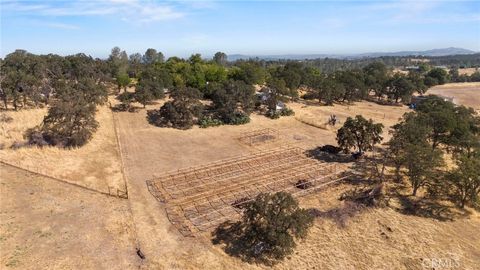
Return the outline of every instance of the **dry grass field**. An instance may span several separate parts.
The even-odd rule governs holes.
[[[227,269],[263,268],[263,266],[244,264],[237,259],[226,256],[218,245],[211,249],[208,233],[199,239],[183,238],[169,221],[161,204],[154,200],[145,185],[145,180],[166,172],[191,166],[205,164],[221,159],[257,151],[260,148],[271,148],[283,143],[291,144],[309,149],[319,145],[335,142],[335,128],[324,125],[331,114],[336,114],[341,125],[347,117],[361,114],[382,123],[387,127],[392,126],[407,109],[405,107],[383,106],[368,102],[360,102],[350,106],[338,105],[330,107],[292,103],[288,104],[297,112],[295,116],[272,120],[259,115],[252,115],[251,123],[241,126],[226,126],[204,129],[197,128],[185,131],[150,126],[145,120],[145,112],[133,113],[120,113],[118,119],[127,172],[133,214],[139,233],[139,240],[148,258],[145,267],[158,266],[175,269],[196,269],[200,268]],[[468,244],[464,242],[469,232],[473,232],[480,224],[477,216],[452,222],[441,222],[427,218],[404,215],[391,209],[379,209],[364,213],[353,219],[346,228],[340,228],[328,220],[318,220],[308,239],[299,245],[296,253],[288,259],[274,267],[278,269],[373,269],[422,269],[421,259],[438,258],[460,258],[465,268],[473,269],[477,252],[474,242],[479,239],[468,239]],[[278,130],[282,140],[252,147],[239,142],[238,138],[243,133],[260,128],[272,128]],[[320,193],[301,199],[303,205],[327,211],[339,207],[338,197],[342,188],[336,190],[328,189]],[[380,224],[388,224],[395,233],[386,236],[380,231],[386,229]],[[417,226],[421,228],[417,232],[410,229]],[[451,233],[457,234],[453,239]],[[461,223],[463,229],[458,229]]]
[[[123,178],[118,150],[113,123],[112,114],[109,108],[105,107],[99,107],[96,118],[99,123],[99,128],[94,135],[92,140],[83,147],[75,149],[61,149],[57,147],[46,147],[42,148],[34,147],[25,147],[18,149],[9,149],[14,142],[20,142],[24,141],[23,135],[28,128],[31,128],[41,123],[46,112],[46,109],[34,109],[15,111],[0,112],[0,113],[14,118],[9,122],[0,122],[0,140],[4,145],[4,149],[0,150],[0,159],[12,164],[48,175],[53,176],[87,187],[104,192],[108,192],[109,186],[112,191],[117,189],[121,190],[125,190],[125,184]]]
[[[89,176],[94,175],[101,184],[110,175],[106,168],[118,168],[113,175],[121,177],[120,160],[124,162],[129,196],[128,201],[89,192],[26,173],[5,165],[0,166],[1,214],[0,243],[2,267],[22,269],[224,269],[268,269],[266,266],[246,263],[225,253],[220,245],[212,246],[210,233],[200,233],[194,238],[182,236],[166,215],[165,208],[148,190],[146,181],[168,172],[192,166],[203,165],[223,159],[274,148],[285,144],[308,149],[325,144],[335,144],[335,132],[349,116],[361,114],[385,125],[384,137],[388,138],[387,131],[408,109],[404,107],[384,106],[369,102],[359,102],[351,105],[320,106],[315,104],[289,103],[296,115],[273,120],[254,114],[249,124],[238,126],[223,126],[204,129],[196,127],[185,131],[168,128],[159,128],[148,124],[145,109],[136,113],[120,112],[113,119],[107,108],[101,108],[97,116],[101,126],[91,142],[81,149],[65,150],[47,148],[41,149],[0,150],[0,158],[47,166],[52,174],[67,171],[66,175],[81,183],[88,183]],[[435,258],[459,262],[461,269],[474,269],[480,262],[480,239],[477,232],[480,225],[480,216],[475,212],[465,216],[459,215],[452,221],[442,221],[433,218],[407,215],[398,210],[399,202],[393,201],[390,207],[363,211],[349,218],[345,226],[341,226],[333,219],[325,217],[317,218],[306,240],[299,242],[295,253],[272,269],[421,269]],[[344,205],[339,199],[341,193],[353,186],[344,183],[326,188],[322,191],[300,198],[301,206],[316,209],[322,213],[338,213]],[[3,126],[2,135],[8,143],[19,140],[24,129],[40,122],[40,113],[26,112],[8,112],[16,120]],[[244,133],[265,128],[278,129],[279,139],[253,145],[246,144],[239,139]],[[114,123],[118,128],[122,155],[118,155],[115,140]],[[325,124],[332,113],[336,115],[339,122],[335,128]],[[146,256],[145,260],[140,260],[135,253],[136,241]],[[147,109],[159,108],[161,101]],[[21,119],[30,120],[16,126]]]
[[[475,269],[480,262],[480,249],[477,244],[480,238],[475,232],[480,227],[480,216],[474,212],[468,217],[457,217],[455,221],[440,221],[436,219],[403,214],[395,210],[395,202],[391,202],[392,206],[386,208],[366,210],[348,219],[344,227],[331,219],[325,218],[317,219],[307,239],[299,245],[297,252],[289,259],[275,267],[279,269],[422,269],[433,269],[429,264],[432,259],[458,260],[460,269]],[[340,194],[351,186],[344,184],[329,188],[322,192],[301,200],[303,206],[307,208],[317,208],[326,213],[341,209],[344,204],[338,201]]]
[[[478,68],[460,68],[459,70],[458,68],[459,75],[466,75],[471,76],[474,72],[478,71]]]
[[[135,253],[131,219],[127,200],[123,200],[88,191],[20,170],[7,165],[0,164],[0,203],[1,207],[0,218],[0,269],[135,269],[139,262]]]
[[[480,82],[472,82],[470,83],[450,83],[433,87],[428,90],[426,94],[436,94],[454,98],[455,103],[471,107],[480,110]]]

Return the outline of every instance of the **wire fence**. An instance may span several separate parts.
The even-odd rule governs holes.
[[[114,187],[106,186],[105,190],[100,190],[96,188],[81,185],[72,180],[70,180],[50,175],[46,172],[46,169],[40,169],[36,167],[27,165],[22,163],[18,161],[17,162],[7,161],[0,158],[0,163],[23,171],[52,180],[70,185],[75,187],[113,197],[124,199],[128,199],[128,194],[127,190],[121,190]]]

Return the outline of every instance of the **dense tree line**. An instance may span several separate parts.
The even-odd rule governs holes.
[[[415,111],[405,113],[400,122],[393,126],[390,132],[392,136],[387,143],[387,155],[383,162],[390,163],[394,168],[396,181],[401,182],[404,178],[410,183],[413,196],[417,196],[420,189],[426,194],[436,197],[445,198],[457,203],[462,208],[466,205],[480,208],[480,117],[474,109],[456,105],[437,96],[430,95],[418,105]],[[358,157],[382,141],[381,135],[383,126],[358,115],[354,118],[348,118],[343,125],[337,132],[337,142],[340,148],[329,146],[332,152],[336,153],[341,150],[348,153],[352,148],[356,151],[353,156]],[[446,159],[452,160],[455,166],[446,166]],[[323,151],[329,151],[326,147]]]
[[[480,62],[479,54],[438,57],[422,57],[431,61],[429,65],[422,63],[419,69],[406,76],[392,73],[389,68],[399,66],[412,65],[411,57],[380,57],[360,59],[322,59],[299,61],[288,60],[268,61],[256,59],[228,62],[227,54],[219,52],[210,60],[204,60],[198,53],[187,59],[172,57],[167,60],[161,52],[151,48],[146,50],[144,54],[136,53],[129,55],[116,46],[106,60],[96,59],[80,54],[64,57],[56,55],[35,55],[22,50],[18,50],[6,56],[1,62],[2,72],[1,71],[2,87],[0,93],[4,106],[9,103],[17,109],[27,106],[28,101],[35,104],[48,103],[48,99],[55,94],[54,81],[75,76],[88,77],[96,76],[104,82],[111,81],[117,83],[118,91],[125,89],[134,79],[138,79],[136,100],[145,105],[152,99],[162,97],[165,90],[183,86],[195,88],[201,91],[204,98],[211,98],[216,83],[224,84],[227,80],[242,81],[250,85],[262,85],[270,78],[283,80],[287,88],[286,96],[297,97],[299,87],[306,86],[318,92],[317,96],[328,104],[334,101],[351,101],[364,98],[370,90],[381,96],[398,101],[412,91],[424,91],[426,87],[451,81],[480,81],[480,73],[475,73],[471,76],[458,75],[458,67],[472,66],[471,62]],[[439,68],[429,68],[437,64],[449,64],[453,69],[447,74]],[[319,61],[325,64],[319,65],[313,64]]]
[[[350,58],[341,59],[337,58],[322,58],[314,59],[292,60],[285,59],[273,60],[251,59],[260,62],[265,66],[270,66],[285,65],[290,62],[298,62],[307,67],[313,67],[318,69],[324,73],[332,73],[339,70],[344,70],[361,69],[373,63],[379,62],[389,67],[396,68],[403,68],[407,66],[417,65],[420,63],[425,62],[432,66],[446,66],[450,68],[463,68],[480,67],[480,53],[475,54],[440,56],[433,57],[421,56],[384,56],[376,57]]]
[[[462,207],[468,203],[474,206],[479,206],[480,180],[480,117],[473,109],[462,106],[456,106],[452,103],[435,96],[428,96],[426,100],[420,103],[416,111],[405,114],[400,122],[393,127],[391,140],[388,142],[391,159],[395,167],[397,178],[400,179],[402,174],[409,180],[412,188],[412,194],[416,195],[419,188],[425,188],[428,193],[435,195],[444,195],[457,202]],[[446,153],[451,155],[456,165],[454,169],[445,172],[444,159]]]
[[[299,97],[299,89],[304,89],[307,93],[302,97],[315,99],[329,106],[335,102],[350,102],[369,98],[373,95],[379,100],[384,100],[394,103],[408,103],[412,94],[416,92],[423,94],[427,88],[434,85],[446,83],[449,79],[449,74],[443,69],[426,67],[411,72],[407,75],[392,72],[387,66],[380,62],[374,62],[361,69],[343,70],[338,70],[332,73],[322,73],[320,69],[293,61],[289,61],[282,65],[267,65],[265,61],[249,60],[240,60],[233,63],[227,63],[227,57],[224,53],[218,52],[211,61],[203,59],[200,55],[196,54],[187,59],[172,57],[164,62],[160,56],[158,61],[140,62],[138,77],[135,94],[126,98],[122,97],[129,105],[133,99],[144,105],[155,99],[163,97],[163,92],[185,87],[198,90],[201,94],[197,99],[209,99],[213,102],[213,106],[205,106],[205,109],[197,119],[202,125],[237,124],[248,122],[248,115],[252,110],[250,104],[255,103],[255,93],[250,86],[257,85],[263,86],[259,94],[264,98],[263,102],[266,108],[266,115],[272,118],[292,114],[291,110],[287,109],[277,111],[277,105],[281,102]]]
[[[241,124],[249,121],[249,115],[255,108],[272,118],[294,113],[283,105],[288,100],[298,98],[301,92],[304,99],[315,99],[322,104],[331,105],[336,102],[351,102],[375,97],[379,101],[393,103],[408,103],[415,92],[422,94],[431,86],[462,78],[456,75],[455,70],[449,73],[442,69],[423,64],[416,70],[410,71],[407,75],[393,72],[383,61],[370,61],[361,68],[357,66],[337,67],[332,72],[326,72],[309,62],[285,61],[241,60],[229,63],[226,53],[219,52],[211,59],[204,59],[197,53],[186,59],[171,57],[166,60],[162,53],[152,48],[146,50],[144,54],[136,53],[129,55],[116,46],[106,60],[97,59],[81,54],[64,57],[53,55],[36,55],[20,50],[6,56],[2,61],[0,97],[6,109],[10,105],[16,110],[31,106],[40,106],[48,104],[51,98],[58,99],[61,88],[72,84],[85,84],[84,78],[90,78],[96,86],[116,85],[118,99],[122,103],[119,109],[132,110],[132,104],[139,102],[144,108],[154,100],[164,98],[166,93],[170,93],[173,101],[165,103],[161,114],[150,113],[151,116],[174,117],[183,119],[164,119],[160,121],[158,117],[152,123],[183,128],[189,127],[193,124],[200,123],[204,126],[223,124]],[[202,98],[212,101],[193,113],[187,113],[189,105],[182,100],[198,104]],[[254,85],[259,85],[260,89],[256,94]],[[134,91],[128,90],[128,86],[134,86]]]
[[[22,50],[17,50],[3,58],[1,65],[1,86],[0,93],[5,109],[11,106],[14,110],[18,110],[30,107],[38,107],[49,105],[48,112],[41,125],[28,130],[26,135],[30,143],[41,145],[56,145],[66,147],[82,146],[90,139],[98,124],[95,120],[96,105],[106,102],[107,92],[105,84],[109,79],[108,67],[107,62],[81,54],[64,57],[56,55],[35,55]]]

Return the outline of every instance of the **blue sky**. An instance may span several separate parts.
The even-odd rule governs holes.
[[[223,51],[229,54],[269,54],[358,53],[380,51],[420,50],[447,47],[460,47],[480,52],[480,1],[425,1],[420,0],[378,1],[180,1],[103,0],[39,1],[1,0],[1,57],[20,47],[34,53],[55,53],[63,55],[82,52],[98,57],[106,57],[113,46],[119,46],[128,53],[143,52],[151,46],[169,56],[175,55],[184,57],[196,52],[208,57],[218,51]]]

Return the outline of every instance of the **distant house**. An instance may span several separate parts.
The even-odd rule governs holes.
[[[265,104],[268,100],[269,96],[269,93],[267,92],[257,91],[256,94],[258,100]],[[276,110],[281,110],[286,108],[286,106],[282,101],[278,101],[276,106]]]
[[[282,110],[286,108],[286,106],[283,102],[279,101],[278,101],[276,106],[276,110]]]
[[[415,65],[410,65],[412,66],[407,66],[406,65],[405,70],[415,70],[415,71],[419,70],[419,66]]]

